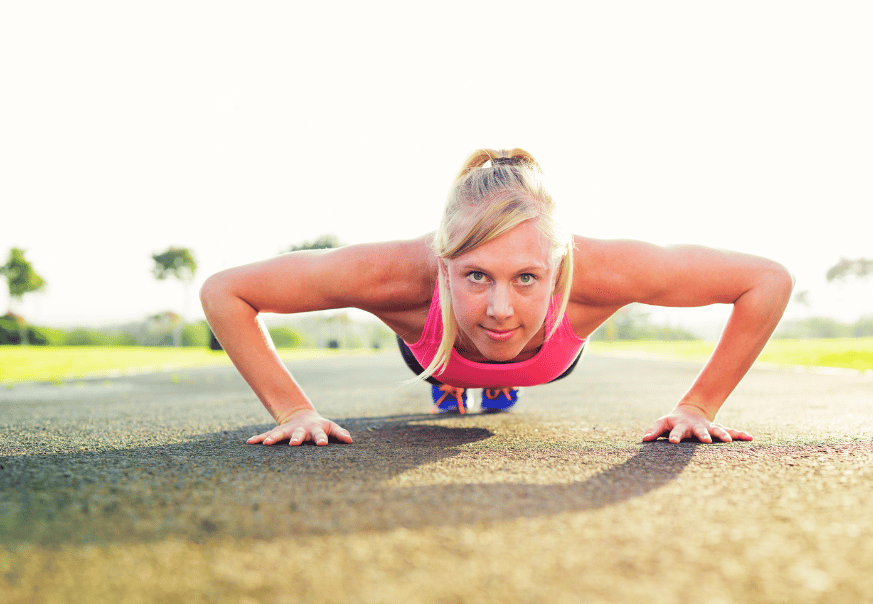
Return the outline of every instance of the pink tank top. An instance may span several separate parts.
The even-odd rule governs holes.
[[[441,382],[457,387],[470,388],[514,387],[540,385],[555,379],[564,373],[576,359],[587,340],[576,336],[566,315],[558,328],[533,358],[515,363],[480,363],[463,358],[456,350],[452,350],[450,362],[443,372],[435,373],[433,377]],[[427,367],[435,356],[442,338],[443,328],[437,284],[421,338],[414,344],[406,344],[422,367]],[[546,320],[546,334],[550,329],[559,308],[558,296],[553,296]]]

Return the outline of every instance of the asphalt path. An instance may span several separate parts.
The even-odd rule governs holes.
[[[233,368],[211,368],[72,382],[61,385],[25,384],[0,390],[0,602],[553,602],[873,602],[873,375],[754,368],[722,410],[719,421],[755,435],[751,444],[641,443],[641,434],[654,419],[670,410],[701,368],[699,363],[587,355],[569,378],[525,391],[512,413],[455,415],[429,416],[429,388],[401,385],[411,375],[395,353],[296,361],[292,369],[322,413],[351,431],[355,444],[301,447],[245,445],[246,438],[271,426],[271,420]]]

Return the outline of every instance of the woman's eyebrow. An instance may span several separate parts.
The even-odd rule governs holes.
[[[466,262],[462,262],[457,265],[460,271],[478,271],[486,273],[490,273],[491,271],[475,261],[468,261]],[[547,270],[548,266],[543,263],[533,263],[535,264],[526,265],[512,270],[515,274],[520,274],[528,272],[542,272]]]

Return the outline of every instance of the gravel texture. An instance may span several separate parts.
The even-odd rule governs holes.
[[[873,602],[873,375],[755,368],[728,402],[719,420],[756,436],[752,444],[640,443],[642,432],[656,417],[670,410],[700,369],[700,364],[588,355],[569,378],[525,391],[511,413],[429,416],[429,386],[400,386],[411,375],[395,354],[298,361],[291,367],[322,412],[353,432],[354,445],[249,447],[244,439],[270,426],[269,417],[233,368],[201,369],[53,384],[24,384],[0,390],[0,602],[553,602]]]

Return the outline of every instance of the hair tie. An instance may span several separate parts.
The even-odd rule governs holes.
[[[518,165],[522,163],[521,158],[515,157],[499,157],[497,158],[492,158],[491,160],[492,166],[501,165]]]

